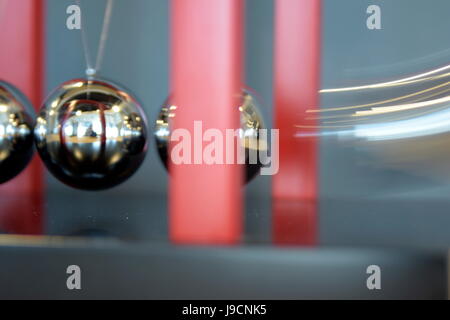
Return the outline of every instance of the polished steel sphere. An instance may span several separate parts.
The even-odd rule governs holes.
[[[121,88],[107,81],[99,80],[76,79],[65,83],[56,89],[46,101],[38,116],[34,132],[37,149],[48,170],[61,181],[72,187],[87,190],[99,190],[113,187],[123,182],[135,173],[142,163],[145,157],[147,148],[147,128],[145,115],[139,104],[131,95]]]
[[[32,106],[25,96],[21,94],[19,90],[11,85],[4,82],[0,81],[0,183],[5,183],[17,175],[27,166],[33,155],[33,140],[34,112]]]
[[[249,152],[250,148],[267,149],[267,141],[262,141],[259,130],[265,128],[264,122],[259,110],[257,99],[247,90],[243,90],[242,95],[241,104],[237,107],[240,113],[240,130],[241,128],[240,141],[241,145],[244,149],[245,155],[245,181],[249,182],[258,174],[262,166],[259,156],[257,162],[252,164],[249,160]],[[170,119],[176,116],[176,109],[171,108],[170,97],[161,108],[154,129],[154,135],[159,156],[166,169],[168,169],[168,147],[171,132],[170,127]]]

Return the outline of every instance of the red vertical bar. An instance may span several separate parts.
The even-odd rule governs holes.
[[[44,77],[43,59],[44,41],[44,0],[9,0],[3,2],[0,23],[0,38],[2,42],[2,48],[0,52],[0,78],[18,87],[30,100],[37,110],[42,101]],[[12,233],[31,234],[37,234],[42,233],[43,200],[43,187],[42,168],[36,156],[25,171],[10,182],[0,186],[0,231]]]
[[[280,130],[280,166],[278,174],[274,176],[273,181],[274,216],[273,223],[273,239],[275,243],[284,244],[297,244],[310,245],[316,243],[317,231],[317,148],[318,142],[314,134],[307,138],[295,138],[296,133],[300,130],[295,126],[303,123],[306,109],[316,108],[318,104],[320,51],[321,0],[276,0],[275,29],[275,127]],[[315,129],[301,129],[313,133]],[[312,127],[316,123],[311,122]]]
[[[176,115],[173,120],[173,129],[185,128],[190,132],[193,141],[199,138],[194,131],[194,121],[202,121],[202,131],[212,128],[219,129],[225,138],[225,129],[239,129],[239,114],[238,110],[241,87],[242,47],[242,23],[243,5],[242,0],[172,0],[171,22],[172,68],[171,73],[172,105],[177,106]],[[212,244],[234,244],[241,238],[242,223],[241,168],[237,165],[223,165],[219,164],[209,165],[191,164],[175,165],[170,166],[171,176],[169,191],[170,200],[169,207],[169,226],[171,240],[177,243]],[[194,149],[190,158],[194,158]]]

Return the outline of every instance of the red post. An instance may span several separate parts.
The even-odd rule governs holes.
[[[31,101],[37,110],[42,102],[44,75],[44,0],[16,0],[12,1],[4,1],[0,20],[0,38],[2,42],[2,48],[0,52],[0,78],[18,87]],[[31,164],[16,178],[0,187],[0,231],[11,233],[30,234],[37,234],[42,233],[43,225],[43,185],[42,168],[36,156]]]
[[[171,17],[171,75],[172,105],[177,108],[173,120],[173,129],[187,129],[192,136],[192,143],[202,137],[195,136],[194,121],[202,121],[202,131],[212,128],[219,129],[225,138],[225,129],[239,129],[239,114],[238,110],[241,88],[243,16],[243,0],[172,0]],[[192,244],[234,244],[240,239],[242,226],[242,181],[241,167],[237,165],[171,164],[170,168],[169,207],[169,221],[170,237],[175,243]],[[192,148],[192,162],[194,162],[194,148]]]
[[[321,0],[276,0],[275,27],[275,77],[274,81],[275,91],[275,127],[280,130],[280,166],[278,174],[273,177],[273,239],[276,244],[293,244],[310,245],[316,243],[317,233],[317,200],[318,186],[317,163],[317,150],[318,142],[316,137],[301,138],[295,137],[299,130],[296,125],[304,124],[305,110],[318,107],[320,52]],[[301,129],[313,133],[315,129]],[[309,122],[312,127],[316,124]]]

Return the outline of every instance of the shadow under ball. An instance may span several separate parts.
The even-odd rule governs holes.
[[[245,157],[245,181],[249,182],[259,173],[262,166],[259,156],[255,164],[250,163],[249,158],[249,148],[253,146],[257,147],[258,151],[267,149],[267,141],[262,141],[259,130],[265,128],[264,122],[259,110],[257,99],[248,90],[243,90],[242,95],[241,104],[237,107],[240,113],[240,128],[242,132],[240,139],[241,146],[244,147]],[[159,156],[167,171],[168,169],[168,146],[170,139],[170,119],[176,116],[176,110],[170,105],[170,99],[168,99],[161,109],[157,119],[154,131],[154,135]]]
[[[34,111],[28,99],[15,87],[0,80],[0,184],[9,181],[20,173],[29,163],[32,157],[34,149],[33,137],[34,117]]]
[[[129,93],[118,86],[107,81],[86,79],[76,79],[63,84],[54,91],[41,109],[37,119],[34,132],[37,149],[48,170],[59,180],[72,187],[87,190],[100,190],[113,187],[125,181],[135,173],[142,163],[145,157],[147,149],[147,128],[145,115],[139,104]]]

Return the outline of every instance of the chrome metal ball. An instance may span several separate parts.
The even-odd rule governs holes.
[[[46,101],[38,116],[34,132],[37,149],[48,170],[58,179],[71,187],[88,190],[99,190],[113,187],[123,182],[135,173],[142,163],[145,157],[147,149],[147,127],[145,115],[138,102],[126,91],[115,84],[107,81],[86,79],[76,79],[67,82],[58,87]]]
[[[244,149],[245,155],[245,181],[249,182],[259,173],[262,166],[259,157],[257,163],[252,164],[249,160],[249,152],[250,148],[267,149],[267,141],[262,141],[259,130],[265,128],[264,122],[259,110],[257,99],[247,90],[243,90],[241,104],[237,107],[240,112],[240,127],[241,131],[240,140],[241,145]],[[170,97],[161,108],[154,129],[154,136],[158,153],[161,160],[167,171],[168,167],[168,146],[170,139],[171,132],[170,127],[170,119],[176,116],[176,109],[171,108]]]
[[[0,81],[0,183],[4,183],[10,180],[19,174],[28,164],[32,157],[34,148],[33,141],[34,111],[28,99],[15,87],[5,82]]]

